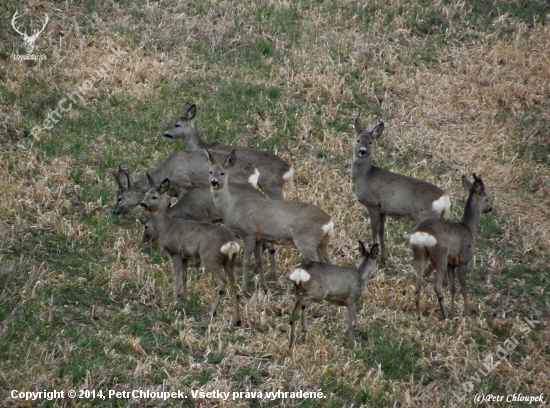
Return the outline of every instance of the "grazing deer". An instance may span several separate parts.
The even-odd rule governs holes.
[[[415,229],[410,237],[414,258],[414,265],[417,273],[416,286],[416,306],[419,319],[421,318],[420,305],[420,296],[422,280],[422,273],[428,260],[436,273],[434,288],[438,298],[443,318],[448,319],[444,307],[443,294],[441,288],[443,277],[447,271],[451,285],[451,316],[454,316],[455,306],[455,296],[456,290],[454,277],[455,269],[457,269],[463,295],[465,316],[469,316],[469,308],[467,297],[466,277],[468,266],[473,258],[475,246],[475,239],[479,226],[481,214],[490,212],[492,208],[486,195],[482,179],[473,173],[474,183],[470,182],[466,176],[462,176],[462,182],[464,189],[469,193],[461,223],[453,223],[438,219],[428,219],[420,223]]]
[[[216,207],[209,186],[192,188],[173,206],[168,209],[167,214],[168,218],[173,218],[198,221],[206,223],[212,223],[223,222],[223,218]],[[250,184],[234,183],[229,183],[232,193],[237,195],[254,197],[266,199],[265,195]],[[158,239],[158,233],[151,219],[144,225],[143,242],[152,242]],[[271,270],[271,278],[275,279],[276,270],[275,257],[275,250],[271,244],[266,244],[269,254]]]
[[[359,241],[361,258],[358,268],[343,267],[317,262],[307,262],[300,265],[291,273],[290,278],[295,284],[296,292],[296,302],[291,317],[291,330],[289,348],[292,349],[295,339],[295,323],[299,310],[302,309],[302,332],[307,332],[306,315],[307,308],[314,302],[320,303],[325,300],[336,305],[347,307],[348,315],[349,348],[354,348],[354,333],[357,325],[356,304],[360,298],[367,283],[375,273],[376,267],[376,259],[379,251],[378,244],[374,244],[369,252],[365,247],[363,242]]]
[[[329,215],[317,206],[304,202],[277,200],[268,200],[232,194],[227,182],[229,171],[234,165],[236,160],[235,149],[230,153],[222,164],[218,163],[209,150],[205,150],[210,164],[210,173],[211,189],[214,201],[223,218],[225,225],[235,231],[243,239],[244,249],[243,288],[247,286],[247,273],[253,251],[256,259],[255,270],[259,273],[261,286],[266,292],[267,289],[262,269],[261,257],[262,243],[293,245],[299,249],[306,260],[320,261],[330,263],[328,247],[334,225]]]
[[[222,151],[228,154],[235,148],[238,156],[248,161],[259,170],[260,174],[258,185],[270,199],[284,199],[283,188],[287,181],[292,188],[292,178],[294,170],[287,162],[273,153],[263,150],[245,147],[235,147],[223,144],[219,142],[207,143],[200,136],[194,124],[193,119],[196,114],[196,105],[186,102],[183,108],[182,116],[176,120],[171,129],[163,135],[168,138],[182,138],[187,150],[201,150],[205,149]]]
[[[166,178],[170,179],[170,188],[167,194],[172,197],[181,198],[190,188],[209,185],[208,172],[208,166],[202,151],[176,151],[170,155],[166,161],[149,173],[158,184]],[[113,213],[119,217],[124,215],[139,204],[149,189],[146,176],[135,182],[131,174],[120,166],[118,171],[114,171],[113,175],[118,185],[117,198]],[[236,170],[232,175],[232,181],[252,184],[255,188],[259,175],[259,171],[246,160],[238,159]],[[213,155],[221,159],[225,157],[224,153],[213,151]]]
[[[387,259],[384,238],[384,232],[386,216],[414,219],[417,223],[429,218],[440,218],[448,215],[450,208],[450,200],[443,190],[433,184],[407,176],[391,172],[372,165],[371,160],[373,154],[374,140],[380,136],[384,129],[384,124],[380,123],[369,132],[365,130],[360,119],[355,118],[355,129],[357,137],[354,149],[352,167],[352,179],[357,200],[368,209],[374,243],[378,242],[377,233],[380,239],[382,263]]]
[[[239,296],[234,274],[235,264],[235,259],[240,247],[231,231],[218,225],[178,219],[172,219],[167,216],[167,204],[164,197],[170,187],[170,182],[167,178],[158,186],[152,176],[147,173],[149,189],[140,205],[148,211],[152,221],[159,235],[161,245],[172,259],[174,272],[174,299],[177,299],[179,282],[181,280],[183,284],[183,300],[187,300],[187,269],[189,259],[199,258],[207,271],[211,273],[219,285],[217,296],[211,308],[211,315],[215,316],[217,308],[226,288],[228,280],[233,293],[235,306],[233,323],[240,326]]]

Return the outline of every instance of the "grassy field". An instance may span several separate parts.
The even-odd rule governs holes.
[[[549,265],[550,253],[550,4],[542,0],[425,0],[197,1],[74,0],[70,1],[4,0],[0,9],[0,217],[0,406],[109,406],[404,407],[473,406],[477,394],[539,396],[550,399]],[[117,186],[110,172],[121,163],[141,176],[184,145],[161,137],[178,115],[185,100],[197,104],[196,128],[207,139],[271,150],[294,163],[296,190],[286,192],[287,197],[317,204],[332,215],[336,225],[330,253],[335,264],[352,265],[357,262],[357,239],[372,242],[368,218],[352,192],[350,174],[354,118],[359,115],[368,128],[383,120],[387,126],[378,144],[375,162],[378,166],[439,184],[453,199],[453,220],[460,219],[466,197],[459,178],[474,172],[482,175],[494,210],[482,218],[475,257],[468,278],[471,318],[462,318],[462,300],[458,301],[459,316],[443,323],[431,281],[424,284],[421,321],[417,320],[414,307],[414,277],[408,237],[415,225],[390,219],[387,227],[389,260],[368,285],[360,305],[356,350],[347,348],[346,309],[319,304],[309,311],[310,332],[288,353],[289,315],[295,297],[287,274],[301,259],[296,249],[278,248],[278,279],[268,283],[270,289],[242,300],[243,327],[231,327],[231,300],[225,297],[214,321],[207,316],[214,296],[214,281],[196,264],[191,265],[188,303],[176,302],[171,296],[171,262],[161,249],[139,241],[146,215],[138,208],[120,220],[112,215]],[[106,398],[85,394],[69,399],[67,390],[184,391],[186,399]],[[34,54],[48,57],[41,61],[17,61],[12,55],[25,53],[25,44],[9,23],[17,10],[21,29],[39,28],[45,12],[50,23],[37,39]],[[11,392],[65,391],[65,399],[26,401]],[[265,398],[265,392],[321,391],[325,398]],[[192,396],[197,391],[242,392],[235,400]],[[528,406],[501,402],[481,406]]]

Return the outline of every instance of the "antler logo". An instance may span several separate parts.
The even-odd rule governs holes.
[[[13,28],[17,33],[21,35],[26,44],[26,50],[27,54],[31,54],[34,48],[35,42],[38,37],[44,30],[49,20],[48,14],[45,14],[45,20],[42,29],[39,30],[35,29],[32,35],[28,36],[26,32],[21,32],[16,26],[16,21],[18,17],[18,12],[16,11],[12,19],[11,23]]]

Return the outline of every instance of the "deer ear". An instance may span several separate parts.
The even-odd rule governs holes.
[[[148,182],[149,188],[152,188],[156,186],[156,184],[152,176],[148,173],[146,173],[147,178]]]
[[[122,186],[123,189],[130,190],[133,188],[134,183],[132,175],[128,172],[126,171],[122,171],[122,173],[123,177],[121,177],[119,172],[119,178],[121,182]]]
[[[358,117],[357,117],[354,124],[355,130],[358,135],[360,133],[365,130],[364,129],[361,119]]]
[[[170,182],[168,178],[167,178],[163,180],[159,187],[159,192],[160,194],[164,194],[169,190],[170,186]]]
[[[188,120],[192,120],[196,115],[196,105],[194,104],[192,104],[189,109],[187,113],[186,119]]]
[[[370,253],[371,258],[376,259],[379,253],[379,246],[378,244],[374,244],[371,248]]]
[[[472,182],[469,181],[465,175],[463,175],[462,178],[462,184],[464,189],[469,193],[471,192],[473,186]]]
[[[483,194],[484,190],[484,187],[483,182],[481,178],[481,176],[477,176],[474,172],[473,174],[474,180],[473,187],[473,191],[477,194]]]
[[[233,149],[231,153],[227,156],[223,164],[224,169],[228,169],[232,167],[235,164],[236,160],[236,149]]]
[[[114,177],[116,182],[119,187],[120,188],[124,188],[120,180],[119,173],[120,175],[120,169],[119,171],[113,170],[112,173],[113,177]]]
[[[216,159],[214,157],[210,152],[208,149],[204,149],[205,154],[208,161],[210,165],[210,167],[212,167],[218,163]]]
[[[384,129],[384,123],[380,123],[380,124],[373,128],[371,132],[373,136],[373,137],[378,138],[382,133]]]
[[[359,244],[359,248],[358,248],[362,257],[368,256],[368,252],[363,242],[359,240],[358,242]]]

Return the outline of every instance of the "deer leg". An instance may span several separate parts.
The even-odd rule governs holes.
[[[371,226],[371,231],[373,239],[373,245],[378,243],[380,235],[379,234],[380,229],[381,215],[377,208],[368,208],[369,215]],[[385,259],[385,246],[382,238],[380,243],[381,253],[381,259],[380,263],[384,265]]]
[[[254,251],[256,264],[255,262],[255,270],[257,274],[258,272],[260,279],[260,284],[265,293],[268,291],[263,271],[263,261],[262,257],[263,251],[263,243],[257,241],[255,247]]]
[[[248,273],[248,269],[251,261],[252,255],[254,252],[256,245],[256,241],[254,237],[243,237],[244,255],[243,269],[242,284],[243,291],[247,292],[247,285],[248,281],[247,277]]]
[[[347,305],[348,317],[348,326],[349,340],[349,344],[350,348],[354,348],[355,346],[354,335],[356,327],[356,307],[355,302],[349,300],[348,307]]]
[[[270,279],[272,280],[276,280],[276,272],[275,253],[275,249],[273,245],[271,244],[264,244],[264,249],[268,250],[270,266]]]
[[[447,320],[447,315],[445,311],[444,304],[444,298],[442,290],[442,285],[443,275],[447,272],[447,268],[446,261],[447,256],[445,255],[444,257],[440,257],[436,262],[435,268],[436,272],[436,275],[434,287],[440,306],[442,314],[443,320]]]
[[[450,273],[448,268],[445,272],[444,274],[442,283],[443,287],[447,287],[449,283]]]
[[[183,300],[186,301],[187,299],[188,292],[187,291],[187,284],[188,264],[189,260],[186,258],[182,258],[182,263],[181,276],[183,295]]]
[[[208,269],[211,273],[219,285],[217,291],[217,295],[215,299],[211,308],[211,315],[212,317],[216,316],[217,309],[221,300],[222,296],[224,295],[227,284],[227,280],[222,276],[221,269],[220,265],[210,265]]]
[[[231,259],[227,258],[224,263],[224,270],[230,285],[231,289],[234,299],[234,318],[233,322],[235,326],[241,326],[240,309],[240,298],[236,281],[235,276],[235,256]]]
[[[306,311],[309,306],[312,303],[309,301],[305,301],[303,300],[301,304],[302,314],[301,319],[302,317],[302,332],[305,334],[307,332],[307,328]]]
[[[433,270],[433,268],[431,264],[432,263],[429,263],[425,273],[424,274],[424,278],[428,278],[430,277]]]
[[[470,314],[468,301],[467,296],[467,290],[466,281],[468,264],[463,264],[458,267],[458,276],[462,291],[464,303],[464,312],[465,316],[469,316]]]
[[[177,301],[178,297],[178,290],[181,279],[182,280],[184,273],[184,262],[186,262],[179,254],[176,254],[171,256],[173,264],[173,292],[174,300]],[[184,281],[183,290],[183,300],[186,301],[187,295],[186,286],[186,282]],[[187,264],[185,263],[185,278],[186,276],[186,272]]]
[[[449,266],[447,270],[447,274],[450,281],[451,299],[451,317],[455,317],[455,304],[456,286],[454,276],[454,267]]]
[[[317,253],[317,243],[315,242],[312,243],[311,240],[303,239],[304,240],[297,239],[293,241],[295,245],[307,262],[308,261],[319,261]]]
[[[292,312],[290,321],[291,327],[291,331],[289,345],[289,349],[292,349],[295,339],[295,323],[297,315],[300,309],[301,303],[301,299],[297,298]],[[304,315],[305,311],[305,310],[301,311]]]
[[[422,274],[425,267],[426,259],[427,256],[425,248],[413,246],[414,265],[417,275],[415,283],[416,307],[419,321],[421,319],[420,302],[420,298],[422,282]],[[432,267],[430,263],[429,268],[431,272]]]
[[[381,261],[384,265],[387,259],[385,245],[384,232],[386,219],[386,215],[384,214],[380,214],[379,228],[378,231],[379,236],[380,240],[381,254],[382,254]]]

